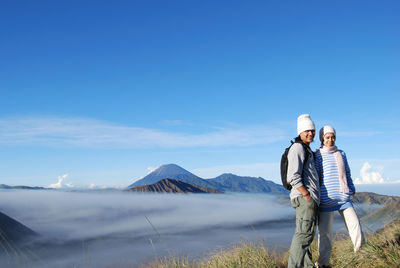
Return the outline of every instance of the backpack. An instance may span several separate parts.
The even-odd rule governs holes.
[[[307,161],[310,156],[310,154],[308,150],[307,149],[308,146],[301,141],[302,140],[295,139],[295,141],[290,141],[291,143],[291,145],[285,149],[285,150],[282,156],[280,166],[281,175],[282,185],[283,185],[285,189],[290,190],[292,189],[292,186],[288,183],[287,182],[287,174],[288,164],[288,160],[287,156],[290,149],[294,143],[298,143],[302,144],[306,154],[305,158],[304,163]],[[302,177],[303,179],[304,168],[303,169],[302,173]]]

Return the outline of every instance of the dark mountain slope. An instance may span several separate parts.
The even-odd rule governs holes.
[[[219,191],[211,188],[207,188],[199,186],[195,186],[178,180],[166,178],[154,184],[137,186],[129,189],[128,191],[145,192],[171,193],[222,193]]]
[[[12,218],[1,212],[0,213],[0,248],[3,248],[3,250],[6,250],[13,246],[14,244],[27,241],[32,238],[37,236],[38,234],[24,225]]]

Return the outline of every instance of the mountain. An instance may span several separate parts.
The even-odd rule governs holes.
[[[367,228],[367,230],[376,230],[383,227],[391,222],[396,219],[400,217],[400,200],[394,202],[392,202],[381,208],[372,212],[365,216],[361,218],[361,222],[364,228]]]
[[[36,236],[38,235],[35,232],[16,220],[12,218],[1,212],[0,213],[0,245],[4,248],[11,247],[12,244],[24,241]]]
[[[189,184],[209,188],[213,188],[218,190],[221,192],[236,192],[259,193],[283,193],[287,195],[288,191],[284,189],[282,185],[264,179],[260,177],[243,177],[228,173],[219,176],[211,179],[203,179],[175,164],[168,164],[160,167],[143,178],[128,186],[129,189],[136,186],[153,184],[165,178],[175,179]]]
[[[42,187],[38,187],[22,186],[11,186],[3,184],[0,184],[0,189],[19,189],[34,190],[38,190],[49,189],[47,188]]]
[[[396,219],[400,216],[400,197],[396,196],[389,196],[377,194],[370,192],[361,192],[356,194],[352,197],[356,210],[357,208],[357,213],[361,215],[361,222],[363,226],[367,231],[371,230],[373,231],[383,227],[387,224]],[[374,205],[380,205],[382,208],[369,210],[375,206],[362,206],[364,207],[357,206],[357,204]]]
[[[221,193],[221,192],[212,188],[208,188],[199,186],[192,185],[178,180],[165,178],[161,180],[154,184],[137,186],[129,189],[128,191],[145,192],[149,192],[170,193]]]
[[[209,186],[204,180],[195,175],[179,166],[175,164],[166,164],[168,165],[163,165],[141,179],[128,186],[129,189],[135,186],[153,184],[163,179],[168,178],[179,180],[194,185],[205,186],[205,187]]]
[[[377,194],[369,192],[357,192],[352,198],[353,202],[357,203],[368,204],[386,205],[390,204],[394,202],[400,201],[400,197],[394,196],[389,196]]]
[[[231,192],[266,193],[286,193],[289,192],[282,187],[282,186],[275,183],[271,181],[268,181],[260,177],[256,178],[257,177],[247,177],[239,176],[229,173],[225,173],[213,179],[208,180],[214,187],[220,191],[225,192]]]

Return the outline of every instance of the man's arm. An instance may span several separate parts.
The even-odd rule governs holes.
[[[288,155],[288,165],[287,180],[293,188],[299,191],[308,202],[310,194],[303,184],[302,172],[306,154],[302,145],[298,143],[294,143],[290,149]]]

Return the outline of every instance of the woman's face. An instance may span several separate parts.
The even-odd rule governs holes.
[[[300,133],[300,137],[301,139],[304,143],[309,144],[313,141],[315,134],[315,130],[306,130],[308,131],[304,131]]]
[[[333,147],[335,144],[335,137],[334,133],[328,133],[324,135],[323,144],[324,146],[329,147]]]

